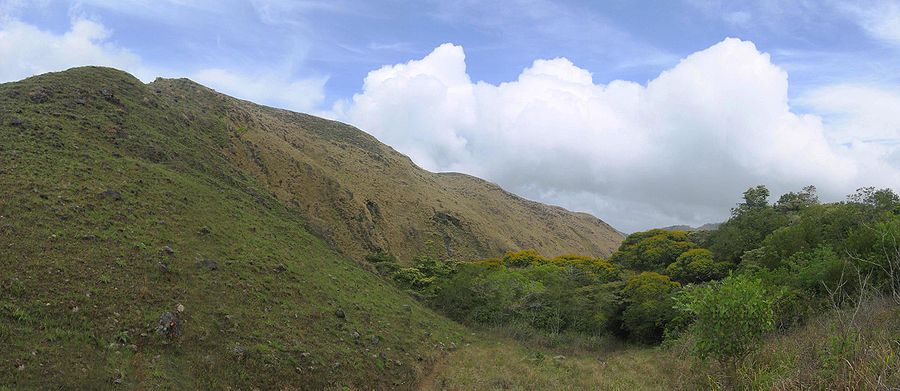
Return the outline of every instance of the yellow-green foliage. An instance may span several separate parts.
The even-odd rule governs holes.
[[[507,252],[502,259],[504,264],[508,267],[525,267],[536,264],[545,263],[549,261],[532,249],[528,249],[515,252]]]
[[[627,302],[627,306],[623,313],[623,327],[633,339],[651,342],[660,340],[668,323],[675,315],[673,307],[672,293],[681,285],[677,282],[673,281],[667,276],[652,272],[644,272],[629,277],[624,288],[623,293]]]
[[[656,229],[647,231],[635,233],[628,236],[617,251],[610,256],[611,261],[629,268],[641,271],[654,271],[661,272],[684,252],[697,247],[689,238],[687,232]]]
[[[696,248],[687,251],[682,254],[672,263],[666,269],[666,273],[674,279],[683,283],[697,283],[724,278],[729,270],[733,265],[728,262],[718,262],[713,259],[713,255],[711,251],[703,248]]]

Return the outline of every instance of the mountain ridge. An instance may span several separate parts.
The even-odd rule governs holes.
[[[497,256],[506,251],[532,248],[547,254],[579,253],[600,256],[609,256],[622,240],[622,235],[600,219],[582,212],[571,212],[561,207],[542,204],[511,193],[492,183],[464,173],[432,173],[417,166],[412,160],[359,129],[343,123],[287,110],[268,107],[224,95],[190,80],[159,78],[147,85],[168,95],[226,108],[228,126],[238,133],[240,142],[224,150],[226,156],[245,171],[251,173],[280,199],[301,211],[316,232],[342,252],[357,259],[376,252],[390,253],[407,262],[419,256],[467,259]]]

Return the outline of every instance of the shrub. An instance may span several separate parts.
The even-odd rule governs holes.
[[[773,300],[771,295],[759,280],[746,275],[729,276],[721,282],[715,282],[687,291],[679,302],[683,309],[696,319],[690,329],[695,339],[695,353],[702,358],[712,357],[725,364],[727,368],[733,368],[734,362],[748,353],[764,333],[773,330],[774,322]]]

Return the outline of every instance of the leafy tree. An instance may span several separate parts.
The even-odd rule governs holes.
[[[635,233],[628,235],[619,248],[609,259],[613,262],[638,271],[650,271],[663,272],[668,265],[673,262],[683,253],[697,246],[688,239],[688,234],[684,231],[673,231],[657,229],[647,231]]]
[[[527,249],[516,252],[507,252],[502,259],[504,265],[508,267],[526,267],[533,264],[547,263],[547,259],[542,256],[532,249]]]
[[[744,201],[732,210],[732,217],[718,228],[710,237],[708,241],[710,250],[712,250],[716,259],[737,264],[741,262],[741,257],[746,252],[758,248],[766,236],[778,228],[787,225],[789,221],[788,217],[766,203],[769,193],[766,187],[762,185],[748,189],[744,194]]]
[[[810,206],[818,204],[818,198],[816,194],[816,187],[812,185],[804,187],[800,192],[790,192],[782,195],[776,203],[774,208],[781,213],[797,213]]]
[[[657,342],[661,339],[669,321],[675,317],[672,295],[681,284],[672,280],[667,276],[652,272],[643,272],[629,278],[623,291],[626,302],[626,307],[622,315],[622,326],[631,338],[646,342]]]
[[[668,275],[677,281],[684,283],[697,283],[724,278],[732,264],[727,262],[718,262],[713,259],[713,255],[711,251],[706,249],[698,248],[687,251],[679,256],[676,261],[669,265],[666,270]]]

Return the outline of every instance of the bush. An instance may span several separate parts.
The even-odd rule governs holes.
[[[702,358],[712,357],[732,368],[734,362],[748,353],[762,336],[774,328],[773,297],[760,280],[745,275],[729,276],[721,282],[715,282],[686,291],[678,301],[681,309],[692,315],[695,320],[690,330],[695,339],[695,353]]]

